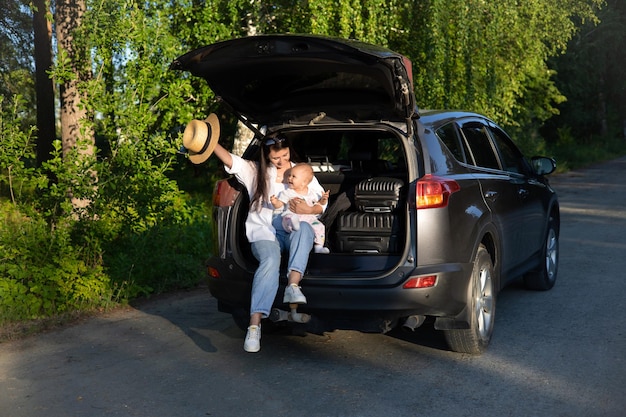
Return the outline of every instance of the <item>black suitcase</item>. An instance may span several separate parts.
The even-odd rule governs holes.
[[[401,190],[404,184],[402,180],[394,178],[382,177],[375,177],[364,180],[357,184],[355,191],[355,203],[358,209],[363,212],[376,213],[382,213],[393,212],[399,205],[401,198]]]
[[[398,239],[399,223],[397,215],[389,212],[384,213],[354,212],[345,212],[338,215],[336,232],[337,238],[337,249],[339,252],[358,253],[390,253],[398,251]]]

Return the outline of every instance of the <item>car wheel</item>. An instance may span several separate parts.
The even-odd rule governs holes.
[[[539,270],[528,273],[524,276],[524,283],[527,289],[544,291],[551,289],[554,285],[556,280],[558,269],[559,244],[558,237],[558,232],[553,218],[550,218],[542,252],[543,261]]]
[[[444,330],[444,335],[449,347],[454,351],[463,353],[480,354],[486,349],[492,336],[495,314],[496,295],[494,287],[494,271],[493,264],[490,254],[484,246],[480,245],[476,254],[468,291],[467,307],[469,311],[469,329],[454,329]]]

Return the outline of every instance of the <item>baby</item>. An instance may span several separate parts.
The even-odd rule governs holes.
[[[283,228],[289,233],[294,230],[299,230],[300,222],[304,221],[308,223],[312,226],[315,235],[314,242],[314,253],[329,254],[329,249],[324,247],[325,237],[325,225],[318,220],[319,215],[310,214],[308,215],[299,215],[289,210],[288,205],[289,200],[296,198],[301,198],[310,206],[317,204],[324,206],[328,203],[329,191],[325,191],[321,196],[309,191],[308,185],[313,179],[314,175],[312,167],[305,163],[298,163],[290,169],[288,178],[289,188],[281,192],[276,196],[272,195],[270,198],[272,205],[281,212]]]

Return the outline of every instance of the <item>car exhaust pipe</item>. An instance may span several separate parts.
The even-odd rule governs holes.
[[[421,315],[414,315],[406,318],[405,322],[402,324],[402,328],[408,331],[414,331],[423,324],[426,318],[425,316]]]
[[[289,312],[284,310],[273,308],[271,312],[269,317],[271,321],[276,322],[286,321],[300,323],[308,323],[312,317],[309,314],[297,312],[297,308],[292,309]]]

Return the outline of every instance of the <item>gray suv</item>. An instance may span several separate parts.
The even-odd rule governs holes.
[[[314,333],[343,329],[385,333],[397,327],[415,329],[427,320],[443,333],[452,351],[480,354],[488,346],[493,330],[498,292],[510,281],[521,278],[529,289],[548,290],[555,284],[558,264],[559,203],[545,176],[555,170],[555,161],[544,157],[525,158],[506,133],[489,118],[470,112],[418,110],[415,103],[410,60],[397,53],[377,46],[335,38],[293,35],[265,35],[223,41],[185,54],[174,61],[171,67],[203,78],[226,105],[258,133],[243,157],[256,160],[263,134],[279,132],[288,138],[300,159],[313,165],[318,180],[332,195],[323,219],[329,254],[311,253],[302,286],[309,302],[298,309],[313,316],[307,324],[292,324]],[[231,313],[241,328],[247,327],[252,277],[257,265],[245,236],[244,223],[249,204],[247,194],[233,177],[215,184],[215,238],[220,248],[209,260],[209,291],[218,301],[219,311]],[[287,281],[283,273],[275,307],[283,310],[282,293]]]

